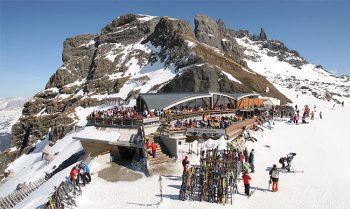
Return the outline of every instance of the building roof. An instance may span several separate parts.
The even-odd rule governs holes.
[[[144,94],[140,94],[138,100],[141,99],[146,103],[147,107],[149,110],[154,109],[168,109],[184,102],[202,98],[209,98],[213,96],[211,95],[221,95],[236,100],[242,99],[242,98],[250,96],[260,96],[260,94],[254,93],[226,93],[210,92],[207,92],[203,93],[156,93]]]

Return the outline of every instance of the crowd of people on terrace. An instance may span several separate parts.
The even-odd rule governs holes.
[[[222,105],[221,105],[217,107],[213,108],[198,106],[192,106],[194,107],[189,106],[185,105],[187,106],[175,107],[171,108],[164,111],[164,110],[155,109],[154,111],[154,115],[158,117],[165,117],[173,115],[178,115],[191,113],[209,111],[221,111],[230,110],[230,108],[226,108]]]
[[[169,129],[174,128],[209,128],[220,129],[224,129],[228,127],[234,122],[241,120],[242,120],[242,116],[235,115],[227,116],[219,116],[203,115],[201,119],[182,119],[184,120],[178,119],[174,122],[176,123],[168,123],[168,127]]]
[[[211,111],[219,111],[228,110],[226,107],[225,109],[222,105],[220,106],[212,109],[212,108],[197,106],[191,107],[187,106],[175,107],[165,110],[155,109],[154,111],[150,112],[146,110],[142,112],[137,112],[135,107],[128,107],[120,106],[116,107],[106,110],[96,110],[91,113],[88,117],[89,118],[97,119],[110,118],[120,118],[133,119],[137,118],[158,117],[165,117],[173,115],[178,115],[198,112]]]
[[[122,107],[116,107],[106,110],[96,110],[91,113],[88,117],[89,118],[97,119],[112,118],[118,118],[135,119],[139,119],[143,117],[133,108],[129,108],[121,106]]]

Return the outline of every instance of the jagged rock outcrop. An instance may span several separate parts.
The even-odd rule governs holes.
[[[276,40],[269,40],[265,31],[262,27],[258,36],[256,35],[250,34],[249,31],[245,30],[238,30],[236,31],[230,30],[232,35],[237,38],[247,38],[257,43],[256,44],[262,49],[269,49],[269,51],[266,55],[276,57],[281,61],[287,62],[293,66],[300,68],[302,66],[308,63],[297,51],[289,49],[283,42]],[[244,54],[243,57],[249,60],[256,61],[259,60],[255,57],[250,55]]]
[[[267,34],[265,32],[264,28],[261,28],[259,36],[259,39],[262,41],[266,41],[267,39]]]
[[[283,44],[285,43],[275,40],[266,40],[262,46],[264,48],[266,48],[270,50],[269,56],[277,56],[280,61],[285,61],[289,63],[294,66],[299,68],[301,66],[308,63],[307,62],[302,56],[301,58],[300,54],[297,51],[293,50],[291,50],[287,47]]]
[[[244,58],[243,49],[239,46],[234,37],[235,33],[227,29],[222,20],[215,21],[209,17],[205,15],[195,15],[195,33],[196,37],[199,41],[208,45],[216,48],[226,53],[234,59],[238,63],[243,66],[247,67],[246,62],[242,59]]]

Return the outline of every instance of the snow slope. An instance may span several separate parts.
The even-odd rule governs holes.
[[[318,111],[322,111],[324,119],[317,118],[306,125],[289,125],[282,122],[276,122],[275,128],[262,136],[257,134],[258,142],[248,144],[249,149],[254,148],[256,152],[256,172],[252,174],[252,187],[260,187],[250,199],[242,195],[234,195],[234,205],[221,205],[212,203],[185,201],[178,200],[178,195],[181,182],[181,167],[179,162],[176,168],[177,172],[172,175],[163,177],[163,187],[164,201],[160,203],[158,176],[154,176],[150,178],[143,178],[135,182],[120,182],[114,183],[108,182],[94,175],[92,184],[84,188],[84,195],[77,198],[78,208],[82,209],[105,208],[199,208],[253,208],[271,209],[276,208],[292,209],[297,208],[319,209],[326,208],[349,208],[350,204],[349,196],[350,192],[350,165],[339,159],[347,159],[347,150],[350,144],[350,132],[347,130],[348,126],[342,115],[350,115],[350,107],[338,107],[334,110],[330,110],[332,103],[319,100],[307,95],[302,95],[296,98],[296,92],[286,89],[280,89],[285,93],[300,107],[305,104],[311,106],[315,104]],[[267,169],[274,163],[278,165],[278,159],[290,152],[296,152],[292,167],[296,170],[303,170],[305,173],[281,173],[280,180],[279,192],[275,193],[267,191],[269,177]],[[195,156],[190,156],[191,163],[199,159]],[[241,181],[239,189],[242,194],[244,189]],[[271,148],[264,146],[269,144]]]
[[[304,104],[316,105],[318,111],[323,111],[324,120],[317,118],[306,125],[288,125],[282,122],[277,122],[274,129],[266,132],[263,136],[257,134],[258,142],[248,144],[249,149],[254,148],[256,152],[256,173],[252,174],[252,187],[258,186],[260,189],[249,199],[242,195],[234,195],[234,206],[228,205],[224,206],[216,204],[201,202],[183,201],[177,200],[181,181],[181,167],[179,162],[174,168],[176,172],[171,175],[163,177],[163,187],[164,201],[160,203],[158,176],[148,178],[144,177],[134,182],[118,182],[112,183],[99,178],[97,174],[92,175],[93,182],[83,189],[83,195],[77,198],[78,208],[189,208],[230,208],[234,207],[243,208],[286,208],[349,208],[350,200],[346,197],[350,196],[350,166],[340,159],[347,159],[347,150],[350,144],[350,134],[344,115],[350,115],[350,106],[343,107],[337,106],[335,110],[331,109],[333,103],[320,100],[308,95],[301,95],[296,99],[297,92],[281,87],[280,89],[300,107]],[[14,189],[18,182],[31,181],[43,175],[43,170],[48,170],[54,165],[68,157],[72,153],[81,149],[80,143],[71,139],[75,133],[70,133],[53,147],[54,151],[61,150],[60,154],[55,158],[56,162],[40,168],[40,152],[36,152],[20,158],[9,167],[16,171],[17,175],[5,183],[0,189],[0,194],[4,195]],[[278,164],[278,158],[291,152],[298,153],[293,162],[294,170],[303,170],[304,174],[296,173],[283,173],[280,177],[280,190],[276,193],[266,192],[269,177],[266,169],[274,163]],[[48,196],[53,190],[53,186],[59,184],[70,173],[69,168],[57,174],[15,208],[35,208],[44,204]],[[198,163],[198,157],[190,155],[191,163]],[[93,165],[92,172],[98,172],[97,167]],[[240,192],[244,192],[242,182],[239,188]],[[272,148],[265,148],[266,143]]]
[[[79,141],[71,138],[77,133],[73,132],[68,134],[62,139],[57,142],[48,152],[53,155],[54,159],[48,163],[41,159],[42,155],[41,151],[48,143],[48,139],[43,140],[36,145],[36,149],[32,153],[23,155],[15,161],[8,166],[7,170],[11,170],[15,176],[9,178],[0,188],[0,198],[13,192],[19,183],[32,182],[38,179],[45,177],[45,172],[51,173],[54,169],[54,166],[58,166],[65,160],[75,153],[83,149]],[[54,184],[58,185],[64,178],[60,178],[55,181],[55,178],[44,184]],[[55,175],[64,175],[60,177],[63,177],[68,174],[63,171]],[[53,187],[50,187],[46,192],[50,192]],[[47,193],[46,194],[45,201],[47,200]]]

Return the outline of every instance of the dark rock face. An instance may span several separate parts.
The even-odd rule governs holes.
[[[195,15],[195,33],[196,37],[199,41],[208,45],[219,49],[223,51],[234,58],[236,62],[243,66],[247,66],[246,62],[243,60],[244,58],[243,50],[238,44],[235,39],[235,33],[230,30],[226,29],[226,28],[222,20],[215,21],[209,17],[205,15]]]
[[[263,47],[264,48],[270,49],[272,51],[267,55],[272,56],[277,56],[280,61],[285,61],[296,67],[299,67],[305,64],[307,64],[307,61],[302,57],[300,55],[297,51],[293,50],[291,50],[287,47],[283,44],[285,43],[275,40],[266,40],[268,41],[264,42]]]
[[[259,37],[261,41],[266,41],[267,40],[267,36],[263,28],[261,28]]]
[[[167,18],[161,18],[154,31],[145,41],[146,42],[150,41],[154,46],[161,46],[161,51],[157,54],[161,61],[167,66],[172,63],[173,63],[177,66],[181,67],[186,65],[189,63],[183,61],[183,57],[189,57],[190,52],[187,45],[185,41],[187,39],[195,39],[195,37],[191,27],[186,21],[180,20],[171,20]]]
[[[243,92],[249,90],[240,85],[237,83],[233,82],[225,75],[224,75],[218,67],[205,64],[198,66],[194,66],[190,68],[186,69],[186,71],[176,77],[161,89],[162,92],[205,92],[209,91],[220,92]]]

